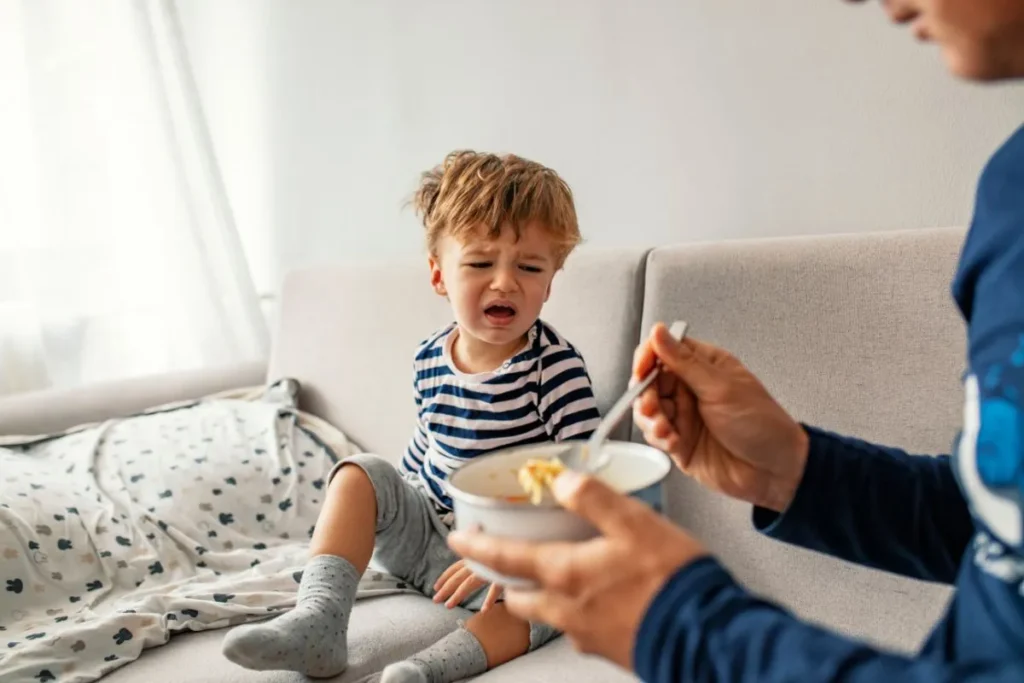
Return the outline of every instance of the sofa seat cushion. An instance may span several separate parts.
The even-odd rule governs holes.
[[[466,619],[470,614],[460,609],[450,611],[424,597],[415,595],[394,595],[357,602],[349,628],[351,660],[348,670],[333,680],[343,683],[355,683],[380,670],[387,664],[407,657],[436,641],[455,628],[459,619]],[[298,683],[310,680],[291,672],[259,672],[246,670],[228,661],[221,653],[221,643],[226,629],[174,636],[165,646],[146,650],[140,659],[102,679],[106,683],[176,683],[185,680],[195,683]],[[637,680],[607,663],[575,654],[568,640],[561,638],[537,651],[489,672],[478,679],[490,683],[540,683],[584,680],[590,683],[626,683]]]

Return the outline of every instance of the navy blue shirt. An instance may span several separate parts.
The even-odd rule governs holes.
[[[915,658],[884,652],[800,621],[779,607],[746,593],[712,557],[687,565],[667,582],[648,610],[638,634],[633,660],[637,673],[649,683],[710,682],[877,682],[882,681],[1024,683],[1024,504],[1024,158],[1024,126],[992,157],[979,183],[975,213],[952,290],[968,326],[968,371],[965,377],[964,424],[953,456],[916,456],[808,427],[811,447],[803,480],[789,508],[781,515],[755,508],[754,526],[771,537],[858,563],[919,579],[956,584],[954,598],[919,654]]]

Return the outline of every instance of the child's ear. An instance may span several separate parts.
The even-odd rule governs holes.
[[[428,261],[431,274],[430,281],[432,287],[437,294],[441,296],[447,296],[447,291],[443,279],[442,273],[438,259],[435,257],[431,256]]]

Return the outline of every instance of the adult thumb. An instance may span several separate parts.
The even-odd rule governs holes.
[[[699,343],[691,339],[676,340],[664,325],[658,324],[652,332],[651,345],[656,355],[663,365],[680,379],[698,398],[702,398],[716,384],[723,379],[713,366],[701,358],[697,350]]]
[[[638,532],[646,515],[656,514],[643,503],[616,491],[594,477],[586,476],[571,470],[566,470],[553,482],[552,490],[557,501],[565,508],[575,513],[592,524],[605,535],[612,536],[634,534]]]

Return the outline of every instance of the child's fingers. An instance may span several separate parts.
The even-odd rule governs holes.
[[[463,583],[466,579],[472,576],[471,571],[466,568],[462,567],[446,580],[446,581],[436,593],[434,597],[434,602],[443,602],[457,590]]]
[[[482,587],[487,583],[473,575],[469,575],[458,587],[447,601],[445,605],[449,608],[453,608],[461,604],[467,598]]]
[[[492,584],[485,598],[481,611],[487,611],[496,604],[503,592],[502,587]]]
[[[458,576],[451,578],[440,587],[435,593],[433,600],[436,603],[441,603],[448,599],[448,598],[460,584]]]
[[[433,587],[435,591],[449,579],[453,575],[464,567],[464,560],[458,560],[448,567],[440,576],[435,583]]]

